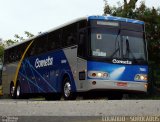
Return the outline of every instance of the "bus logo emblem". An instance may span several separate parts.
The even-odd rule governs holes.
[[[127,59],[126,61],[114,59],[112,61],[113,63],[117,63],[118,65],[118,63],[123,64],[132,64],[132,61],[128,61]]]
[[[35,60],[35,66],[36,68],[40,68],[49,66],[53,65],[53,57],[48,56],[48,58],[41,60],[38,58]]]

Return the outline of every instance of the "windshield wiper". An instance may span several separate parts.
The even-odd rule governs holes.
[[[123,56],[124,59],[129,59],[130,54],[132,56],[132,60],[135,62],[139,62],[139,59],[136,59],[136,58],[130,48],[129,41],[130,40],[126,39],[126,54],[124,55]]]
[[[118,42],[118,48],[116,50],[116,45],[118,40],[118,36],[119,36],[121,31],[120,30],[119,28],[118,33],[115,40],[115,50],[111,56],[110,55],[111,58],[120,50],[120,46]]]

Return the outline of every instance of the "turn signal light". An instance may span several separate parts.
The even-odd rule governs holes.
[[[109,77],[109,74],[107,72],[95,71],[89,71],[88,73],[88,77],[93,78],[101,78],[105,79]]]
[[[148,79],[146,74],[138,74],[135,76],[135,80],[138,81],[147,81]]]
[[[96,73],[92,73],[92,77],[96,77]]]

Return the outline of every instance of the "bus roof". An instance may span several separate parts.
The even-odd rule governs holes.
[[[55,30],[62,28],[66,26],[82,20],[86,20],[84,19],[89,20],[103,20],[118,21],[131,23],[138,24],[142,24],[143,26],[144,22],[143,21],[131,19],[121,17],[117,17],[108,15],[106,16],[94,16],[82,17],[69,22],[62,25],[56,27],[50,30],[35,36],[31,38],[21,42],[15,44],[11,46],[5,48],[5,50],[6,50],[19,45],[34,39],[38,37],[46,34]]]
[[[53,31],[64,27],[68,25],[72,24],[81,20],[84,20],[88,18],[86,17],[80,17],[82,18],[75,19],[69,22],[56,27],[48,31],[42,33],[31,38],[27,39],[24,41],[22,41],[18,43],[14,44],[11,46],[5,48],[5,50],[7,50],[11,48],[19,45],[25,43],[34,39],[41,36]]]
[[[109,16],[89,16],[88,19],[91,20],[104,20],[117,21],[126,22],[130,23],[139,24],[143,25],[145,23],[143,21],[132,19],[120,17],[118,17],[107,15]]]

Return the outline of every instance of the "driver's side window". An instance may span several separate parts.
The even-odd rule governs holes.
[[[86,36],[86,31],[84,30],[82,31],[80,31],[79,34],[78,47],[78,56],[83,58],[84,57],[86,56],[86,39],[87,41]]]

